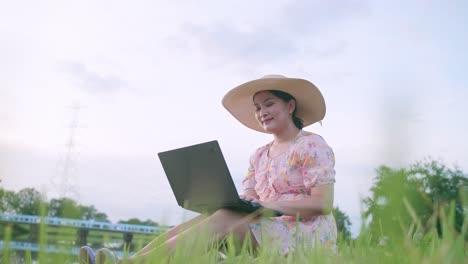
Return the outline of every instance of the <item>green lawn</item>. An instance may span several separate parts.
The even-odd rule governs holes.
[[[400,240],[383,239],[374,243],[369,232],[363,231],[359,237],[351,241],[339,241],[337,251],[333,252],[318,248],[299,248],[286,256],[279,255],[273,246],[264,246],[254,253],[249,250],[248,246],[238,247],[231,239],[227,239],[226,246],[215,244],[209,246],[202,234],[197,234],[193,239],[183,241],[173,255],[159,254],[152,256],[149,263],[281,263],[424,263],[468,263],[467,257],[466,228],[461,233],[457,233],[446,223],[442,223],[443,237],[438,236],[436,228],[427,231],[424,236],[414,230],[414,226],[409,228],[402,228]],[[11,238],[11,229],[7,227],[2,231],[6,247],[2,248],[1,263],[33,263],[33,259],[38,260],[38,263],[76,263],[76,256],[46,253],[44,249],[38,253],[24,252],[16,252],[8,248],[8,242]],[[51,231],[48,227],[41,226],[39,241],[41,246],[58,239],[63,243],[64,248],[71,247],[74,242],[74,232],[65,228],[61,231],[56,229]],[[91,236],[92,240],[109,241],[113,240],[112,236],[101,234]],[[140,242],[140,246],[146,241],[147,237],[143,239],[134,239],[136,243]],[[224,257],[219,253],[223,251]],[[49,237],[51,233],[55,234]]]

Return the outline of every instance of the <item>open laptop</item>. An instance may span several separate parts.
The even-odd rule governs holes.
[[[210,213],[222,208],[224,208],[247,213],[251,213],[261,208],[260,204],[241,199],[240,198],[232,179],[219,145],[217,141],[208,142],[176,149],[158,153],[158,155],[171,187],[178,203],[183,208],[200,213]],[[276,216],[280,214],[275,212]]]

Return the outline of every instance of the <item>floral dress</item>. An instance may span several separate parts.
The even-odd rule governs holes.
[[[335,172],[334,167],[335,161],[333,152],[321,136],[301,130],[286,151],[275,157],[271,158],[267,155],[272,142],[256,150],[250,159],[250,164],[246,178],[242,182],[244,190],[255,190],[260,200],[265,202],[280,201],[291,201],[310,198],[310,190],[314,187],[335,182]],[[318,243],[335,250],[337,233],[335,220],[332,214],[303,217],[296,220],[296,216],[287,216],[263,218],[258,222],[250,224],[251,230],[258,242],[262,244],[269,241],[278,246],[280,253],[285,254],[290,250],[299,247],[314,247]]]

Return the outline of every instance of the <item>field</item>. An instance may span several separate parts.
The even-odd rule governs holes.
[[[467,263],[466,223],[461,233],[454,230],[449,223],[454,219],[443,219],[441,228],[443,236],[439,235],[435,227],[422,234],[416,224],[406,228],[401,228],[400,239],[394,240],[384,237],[375,242],[371,234],[363,227],[360,235],[355,239],[347,241],[339,240],[336,251],[314,247],[299,248],[285,256],[278,254],[273,245],[266,245],[254,252],[249,248],[249,243],[245,243],[241,246],[231,238],[227,238],[223,244],[217,243],[209,243],[208,237],[198,234],[180,244],[175,252],[171,255],[160,253],[153,255],[147,263],[400,263]],[[65,251],[74,245],[74,234],[72,230],[62,229],[48,230],[49,227],[41,226],[39,232],[39,244],[43,249],[38,252],[22,251],[16,251],[9,249],[8,244],[12,236],[11,226],[2,227],[4,244],[1,254],[1,263],[77,263],[77,256],[66,254],[47,253],[44,246],[52,242],[59,243]],[[109,235],[97,233],[89,238],[91,243],[116,241],[120,238]],[[133,238],[138,249],[148,241],[148,237],[141,236]]]

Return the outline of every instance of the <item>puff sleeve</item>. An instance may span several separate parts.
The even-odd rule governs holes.
[[[254,190],[256,183],[255,176],[254,157],[256,155],[252,155],[249,160],[249,165],[246,176],[242,182],[243,191]]]
[[[310,136],[306,137],[302,145],[301,143],[300,155],[302,174],[304,178],[304,185],[307,189],[326,184],[335,183],[335,171],[334,167],[335,163],[335,159],[333,151],[321,136],[315,135]]]

